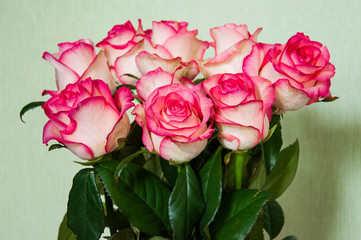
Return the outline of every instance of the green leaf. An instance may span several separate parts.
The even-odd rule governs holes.
[[[274,200],[283,194],[283,193],[289,186],[292,182],[295,176],[297,169],[299,157],[299,144],[297,139],[293,144],[286,148],[281,151],[279,160],[271,172],[266,178],[266,182],[264,188],[264,190],[274,193]]]
[[[136,76],[132,74],[127,73],[122,75],[123,76],[127,76],[133,78],[137,80],[138,80],[140,79]],[[134,87],[134,89],[137,88],[133,85],[128,85]],[[120,85],[123,86],[129,86],[127,85]]]
[[[169,217],[175,239],[180,240],[184,240],[191,239],[191,236],[196,224],[198,223],[203,213],[204,209],[204,204],[201,192],[202,190],[197,177],[193,171],[189,163],[179,167],[181,168],[178,174],[177,180],[174,188],[169,200]]]
[[[273,239],[277,237],[277,236],[281,231],[283,227],[284,223],[284,215],[281,206],[275,201],[271,201],[267,203],[266,203],[264,207],[264,227],[271,239]]]
[[[201,169],[199,173],[200,178],[202,186],[203,197],[206,205],[204,214],[200,222],[200,229],[203,236],[205,239],[206,234],[204,230],[214,218],[215,215],[219,207],[221,201],[222,191],[222,157],[221,155],[222,147],[219,147],[212,156],[205,164]]]
[[[273,194],[266,192],[257,192],[257,190],[241,189],[243,190],[235,190],[228,194],[227,193],[223,194],[221,205],[215,218],[210,227],[210,231],[212,239],[219,240],[243,240],[250,231],[256,220],[264,204]]]
[[[37,107],[41,106],[46,102],[42,101],[38,101],[36,102],[32,102],[26,105],[21,109],[20,114],[20,118],[23,123],[25,123],[22,117],[23,117],[24,114],[28,111]]]
[[[338,99],[340,98],[336,96],[333,97],[325,98],[320,101],[323,102],[332,102],[337,100]]]
[[[291,235],[289,236],[288,236],[282,239],[283,240],[298,240],[295,236]]]
[[[118,207],[127,217],[132,225],[136,227],[143,232],[152,235],[167,235],[170,230],[170,226],[168,218],[168,201],[170,194],[170,192],[166,186],[155,176],[138,165],[132,164],[128,164],[121,172],[118,179],[118,184],[115,183],[114,178],[115,170],[119,162],[117,161],[112,161],[108,162],[103,162],[95,166],[95,168],[103,182],[106,191],[110,194],[113,201]]]
[[[139,126],[136,121],[133,121],[133,122],[131,125],[130,131],[126,139],[127,143],[131,146],[143,146],[142,137],[139,136],[142,136],[142,127]]]
[[[76,236],[75,235],[67,225],[67,215],[65,214],[63,219],[61,223],[59,228],[57,240],[76,240]]]
[[[65,146],[61,144],[54,144],[50,146],[48,150],[49,151],[50,151],[61,148],[65,148]]]
[[[278,125],[277,126],[269,140],[261,144],[263,151],[263,156],[265,164],[267,176],[269,174],[277,162],[279,158],[279,153],[282,146],[283,141],[282,140],[282,132],[281,134],[282,129],[280,121],[280,115],[273,115],[270,125],[270,129],[271,128],[276,125]]]
[[[264,238],[263,230],[264,220],[264,213],[265,212],[261,211],[258,216],[256,221],[251,230],[249,234],[247,235],[246,240],[263,240]]]
[[[205,80],[207,79],[205,78],[198,78],[200,79],[196,79],[192,82],[197,85],[204,81]]]
[[[128,229],[123,229],[119,231],[113,235],[111,237],[109,240],[135,240],[135,235],[132,229],[130,228],[126,228]]]
[[[249,166],[247,166],[248,169],[253,171],[249,174],[250,176],[250,180],[249,189],[258,189],[258,190],[262,189],[265,183],[266,179],[266,173],[263,160],[261,154],[258,154],[253,157],[252,161],[250,161]]]
[[[150,240],[168,240],[168,238],[166,238],[159,236],[155,236],[149,239]]]
[[[130,155],[123,159],[122,159],[120,163],[119,162],[116,168],[115,169],[114,174],[114,178],[116,185],[118,182],[118,180],[119,176],[124,168],[134,159],[139,155],[145,153],[149,153],[149,151],[147,150],[140,150]]]
[[[81,169],[75,176],[73,180],[73,184],[69,194],[67,215],[68,219],[67,223],[70,229],[74,232],[77,237],[77,240],[98,240],[103,232],[105,223],[104,215],[104,211],[100,196],[97,189],[94,174],[91,169]]]
[[[123,213],[118,210],[113,212],[114,219],[114,224],[115,228],[119,230],[129,228],[131,227],[129,223],[128,219]]]
[[[178,174],[177,168],[176,166],[171,164],[170,161],[165,160],[161,158],[160,159],[160,164],[164,175],[168,182],[171,186],[175,186],[176,181]]]
[[[150,158],[149,157],[143,166],[143,168],[147,170],[152,173],[159,178],[162,179],[163,175],[163,172],[160,163],[160,161],[162,161],[158,155],[154,154],[152,154]]]

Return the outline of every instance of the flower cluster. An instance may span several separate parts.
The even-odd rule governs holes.
[[[294,34],[285,44],[271,44],[258,42],[257,38],[262,29],[258,29],[251,35],[246,25],[227,24],[210,30],[213,43],[197,39],[198,30],[188,30],[188,23],[184,22],[167,21],[153,22],[151,29],[144,30],[140,20],[136,29],[129,21],[121,25],[114,26],[103,40],[95,45],[101,49],[97,54],[92,40],[84,39],[59,44],[59,52],[52,54],[45,52],[43,58],[55,66],[57,90],[43,92],[52,97],[42,106],[50,121],[44,126],[43,141],[56,140],[82,159],[92,159],[113,151],[119,146],[118,139],[127,137],[130,130],[129,113],[133,114],[137,123],[142,127],[142,140],[144,145],[150,152],[154,151],[163,158],[174,163],[184,163],[193,159],[203,151],[216,128],[219,142],[226,148],[232,150],[247,150],[253,148],[267,137],[272,114],[282,114],[330,97],[330,80],[335,73],[335,67],[329,62],[330,56],[326,47],[301,33]],[[209,59],[203,59],[205,51],[214,47],[215,55]],[[134,96],[138,101],[135,105]]]

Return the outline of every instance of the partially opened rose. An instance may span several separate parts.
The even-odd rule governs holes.
[[[227,24],[219,27],[212,28],[210,31],[211,36],[214,41],[211,45],[215,50],[215,57],[212,58],[206,61],[203,66],[203,71],[205,76],[211,76],[215,74],[224,73],[242,73],[242,65],[244,58],[251,52],[253,44],[256,44],[257,37],[262,29],[260,28],[256,30],[254,34],[250,34],[246,25]]]
[[[106,55],[110,66],[114,74],[121,84],[130,84],[135,85],[136,79],[124,74],[130,74],[139,77],[141,75],[135,61],[135,57],[139,54],[139,52],[144,50],[144,38],[150,38],[151,30],[144,31],[142,27],[141,21],[139,19],[139,25],[137,31],[134,27],[130,21],[128,21],[121,25],[115,25],[108,33],[107,37],[97,44],[96,46],[104,49]]]
[[[112,92],[115,92],[115,83],[111,75],[104,52],[100,51],[98,55],[96,55],[93,42],[88,39],[82,39],[72,43],[68,42],[58,44],[59,52],[51,54],[44,51],[43,58],[51,63],[55,67],[56,75],[56,82],[58,90],[62,90],[70,83],[75,83],[90,77],[94,79],[102,79],[106,83],[107,83]]]
[[[178,69],[176,76],[179,78],[186,77],[192,79],[198,75],[199,71],[198,62],[202,59],[205,49],[208,48],[208,43],[200,40],[196,38],[197,30],[189,31],[187,29],[188,23],[184,22],[166,21],[157,22],[153,21],[152,29],[144,31],[140,21],[138,30],[135,29],[129,21],[126,24],[114,26],[106,38],[96,45],[104,48],[110,65],[121,84],[125,84],[136,85],[137,79],[128,75],[130,74],[138,78],[150,71],[160,68],[173,74]],[[182,44],[182,48],[178,47]]]
[[[211,100],[205,96],[200,91],[196,91],[179,84],[173,84],[156,88],[147,98],[144,104],[140,104],[136,106],[132,114],[136,115],[135,119],[139,125],[143,128],[143,134],[142,139],[144,144],[149,151],[155,150],[160,156],[167,160],[177,163],[181,163],[190,161],[202,152],[207,143],[207,139],[211,137],[213,130],[207,123],[210,117],[213,105]]]
[[[254,46],[251,54],[245,59],[243,69],[246,73],[252,76],[260,76],[270,80],[273,84],[275,92],[274,112],[279,114],[292,110],[297,110],[304,106],[318,101],[320,97],[326,98],[332,96],[329,91],[330,85],[330,80],[335,74],[335,66],[329,62],[330,56],[327,48],[318,42],[312,41],[302,33],[298,33],[290,38],[286,44],[282,45],[278,45],[272,46],[259,44]]]
[[[114,99],[107,85],[102,80],[92,80],[89,78],[83,81],[80,81],[74,84],[68,84],[64,90],[60,91],[44,91],[44,94],[50,94],[51,98],[42,106],[49,120],[44,127],[43,138],[43,142],[47,143],[51,140],[55,140],[63,144],[76,155],[83,159],[92,159],[115,150],[118,146],[118,139],[127,137],[130,129],[130,125],[126,110],[135,105],[131,102],[133,97],[129,89],[124,87],[115,92]]]
[[[246,150],[254,147],[267,136],[269,129],[269,119],[267,115],[274,100],[274,92],[271,83],[266,79],[259,77],[249,77],[244,74],[217,74],[202,82],[202,88],[213,101],[215,106],[215,111],[212,117],[217,124],[220,133],[219,138],[220,143],[226,148],[233,150]]]

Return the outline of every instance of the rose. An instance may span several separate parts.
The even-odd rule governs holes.
[[[320,97],[326,98],[331,96],[329,91],[330,85],[330,79],[335,75],[335,67],[329,62],[330,56],[327,48],[318,42],[312,41],[302,33],[298,33],[290,38],[286,44],[273,46],[260,44],[254,46],[252,52],[244,61],[243,71],[252,76],[260,76],[270,80],[273,84],[275,92],[274,112],[279,114],[292,110],[297,110],[304,106],[318,101]]]
[[[80,81],[74,84],[68,84],[64,90],[58,92],[45,90],[43,94],[50,94],[51,98],[46,102],[42,106],[49,120],[44,127],[43,136],[43,142],[47,144],[51,140],[56,140],[64,145],[77,156],[83,159],[92,159],[115,150],[118,146],[118,139],[126,137],[130,129],[129,119],[125,111],[134,105],[132,102],[133,96],[128,88],[123,87],[116,91],[113,99],[112,95],[107,85],[102,80],[92,80],[89,78],[83,81]]]
[[[129,21],[123,25],[117,25],[109,32],[107,37],[96,46],[104,48],[109,60],[110,65],[121,84],[125,84],[136,85],[137,79],[148,72],[156,69],[160,67],[164,70],[173,73],[177,71],[177,78],[186,77],[192,79],[199,73],[198,61],[202,59],[205,49],[208,47],[208,43],[196,39],[197,30],[191,31],[186,30],[188,23],[182,22],[169,21],[153,22],[153,26],[152,30],[143,31],[140,20],[137,32]],[[182,48],[178,47],[182,44]],[[128,75],[130,74],[137,78]]]
[[[44,51],[43,58],[51,63],[55,67],[56,73],[56,81],[58,90],[62,90],[70,83],[75,83],[90,77],[94,79],[101,79],[107,83],[112,92],[115,92],[115,83],[111,75],[110,70],[107,64],[107,60],[103,51],[100,51],[98,55],[96,55],[92,41],[88,39],[82,39],[72,43],[67,42],[58,44],[60,52],[52,54]]]
[[[155,150],[162,158],[177,163],[181,163],[190,161],[202,152],[207,143],[207,139],[211,137],[213,130],[207,123],[209,119],[213,105],[211,100],[205,96],[200,91],[196,91],[179,84],[172,84],[156,88],[147,98],[144,104],[140,104],[136,106],[132,114],[136,115],[135,119],[139,125],[143,128],[143,132],[142,139],[144,144],[149,151]]]
[[[259,77],[249,77],[242,73],[240,74],[220,74],[214,75],[202,82],[202,88],[207,95],[210,96],[214,103],[214,113],[212,117],[216,123],[220,133],[218,138],[221,144],[226,148],[233,150],[246,150],[254,147],[267,136],[269,129],[269,119],[267,115],[274,100],[274,92],[271,83],[266,79]]]
[[[250,34],[246,25],[225,24],[227,25],[213,28],[210,31],[211,36],[215,42],[210,45],[215,48],[215,57],[212,58],[204,63],[202,71],[205,76],[210,76],[215,74],[224,73],[241,73],[243,60],[251,51],[253,46],[256,42],[257,37],[262,29],[260,28],[257,29],[254,34]]]
[[[209,47],[209,43],[196,38],[198,32],[197,30],[189,31],[187,30],[188,22],[164,21],[157,22],[153,21],[152,26],[152,30],[151,41],[145,43],[145,51],[140,53],[137,57],[136,60],[138,67],[141,73],[144,74],[159,67],[166,71],[172,73],[176,72],[175,76],[179,79],[183,77],[190,79],[194,79],[199,73],[199,69],[198,62],[202,60],[205,50]],[[162,54],[152,51],[152,49],[162,50]]]
[[[120,82],[122,84],[130,84],[135,85],[136,79],[125,74],[130,74],[139,77],[140,73],[135,62],[135,58],[138,53],[144,49],[144,38],[150,38],[151,30],[144,31],[142,27],[141,21],[139,19],[139,25],[136,31],[134,27],[130,21],[128,21],[124,24],[120,25],[116,25],[108,32],[108,36],[101,41],[95,46],[103,48],[107,57],[108,61],[113,73]]]
[[[210,43],[197,39],[196,37],[198,33],[198,30],[188,31],[187,29],[188,23],[184,22],[166,21],[157,22],[153,21],[152,31],[152,36],[151,41],[154,46],[161,47],[169,52],[171,58],[180,57],[183,62],[190,62],[196,60],[198,61],[202,59],[205,51],[208,47]]]

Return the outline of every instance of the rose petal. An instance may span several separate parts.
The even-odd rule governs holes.
[[[134,102],[133,104],[132,102],[134,98],[131,91],[126,87],[121,87],[115,92],[114,97],[114,101],[116,106],[120,113],[120,116],[123,116],[128,109],[134,106]]]
[[[59,142],[59,143],[63,143],[69,150],[79,157],[83,159],[90,159],[94,158],[92,151],[85,145],[81,143],[78,143],[64,140],[62,138],[59,130],[57,124],[52,121],[48,121],[46,125],[44,126],[43,135],[43,143],[47,143],[51,140],[55,140]]]
[[[234,151],[239,150],[247,150],[252,148],[258,144],[261,140],[260,131],[252,127],[248,127],[231,124],[218,124],[220,134],[218,138],[221,144],[226,148]]]
[[[114,81],[107,63],[107,60],[105,56],[104,50],[101,50],[95,58],[88,68],[81,77],[80,80],[83,80],[89,77],[93,78],[94,79],[100,79],[104,81],[108,86],[112,93],[114,93],[116,89],[115,81]]]
[[[77,82],[79,78],[79,76],[72,70],[60,62],[49,53],[47,52],[46,52],[43,54],[43,58],[48,61],[55,67],[56,77],[56,82],[58,90],[63,90],[68,84]]]
[[[108,134],[106,142],[105,151],[106,152],[108,153],[113,151],[119,146],[118,141],[118,139],[122,138],[126,138],[130,130],[130,122],[128,117],[127,114],[124,114],[119,120],[114,127],[110,133]]]
[[[122,56],[118,57],[115,62],[114,66],[117,76],[119,80],[122,84],[136,85],[137,79],[124,75],[125,74],[131,74],[139,78],[141,74],[137,66],[135,59],[138,54],[143,50],[143,42],[140,42],[135,46],[127,53]]]
[[[152,92],[156,89],[162,86],[169,85],[173,83],[177,83],[180,82],[173,78],[175,76],[163,70],[160,68],[157,69],[149,72],[141,77],[139,81],[138,80],[136,84],[137,90],[138,95],[145,101]]]
[[[171,73],[174,73],[176,69],[180,67],[181,59],[179,58],[169,59],[171,60],[164,59],[155,54],[150,54],[147,52],[143,51],[138,54],[136,58],[136,62],[139,70],[141,74],[145,74],[158,68],[160,68],[164,71]]]
[[[277,108],[276,112],[280,114],[281,114],[287,111],[293,110],[297,110],[304,106],[308,103],[310,99],[305,92],[299,89],[292,87],[288,79],[281,79],[274,83],[275,94],[275,98],[274,105]]]
[[[145,114],[144,105],[140,104],[137,104],[132,112],[132,115],[135,115],[135,119],[139,126],[140,126],[143,128],[142,135],[142,139],[143,143],[147,149],[151,152],[154,150],[152,149],[154,149],[152,140],[150,136],[150,133],[147,126],[146,118]]]
[[[65,65],[70,68],[80,76],[81,76],[91,63],[96,55],[95,51],[93,46],[85,43],[78,43],[73,47],[63,52],[59,59],[59,62],[61,62]]]
[[[187,162],[193,159],[197,156],[203,151],[207,144],[207,139],[200,141],[190,142],[186,143],[174,142],[169,138],[167,137],[161,141],[159,148],[159,153],[164,159],[172,161],[177,163],[178,164],[182,163]]]
[[[62,134],[63,139],[67,141],[80,142],[89,147],[93,152],[94,158],[98,157],[104,154],[104,150],[106,145],[106,140],[109,133],[113,130],[114,126],[118,121],[119,117],[119,113],[111,106],[101,97],[96,97],[92,98],[89,98],[78,104],[78,109],[76,109],[68,116],[76,122],[76,128],[74,132],[70,134]],[[95,125],[96,127],[95,131],[93,130]]]
[[[164,43],[164,47],[171,53],[173,57],[181,57],[183,62],[188,62],[195,59],[200,61],[203,57],[205,50],[209,47],[209,43],[196,39],[197,31],[195,30],[188,32],[182,32],[175,35],[167,39],[168,40]]]

